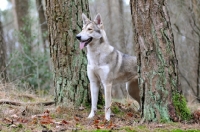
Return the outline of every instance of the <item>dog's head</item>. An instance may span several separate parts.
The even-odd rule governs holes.
[[[76,37],[80,42],[80,49],[82,49],[93,42],[97,41],[98,40],[102,37],[101,30],[103,27],[103,26],[100,14],[97,14],[94,20],[94,21],[89,20],[84,13],[83,15],[82,13],[83,26],[82,30],[78,35],[77,33]]]

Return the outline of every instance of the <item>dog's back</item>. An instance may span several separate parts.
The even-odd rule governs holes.
[[[122,56],[122,61],[118,63],[121,63],[121,66],[119,70],[119,74],[120,72],[124,73],[127,79],[124,80],[124,82],[127,82],[128,81],[132,78],[136,76],[137,76],[137,58],[134,56],[129,56],[131,55],[124,54],[120,52]]]
[[[121,52],[115,49],[112,51],[114,52],[113,55],[111,53],[112,59],[110,62],[111,68],[110,70],[113,72],[113,83],[124,83],[130,80],[136,76],[137,76],[137,58],[134,56],[129,56],[131,55],[124,54]]]

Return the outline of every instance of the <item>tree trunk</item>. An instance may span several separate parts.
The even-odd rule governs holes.
[[[87,65],[86,52],[79,49],[79,44],[75,37],[80,31],[82,27],[82,19],[81,15],[83,11],[88,17],[89,13],[88,0],[84,0],[78,1],[80,0],[73,1],[65,0],[59,1],[61,0],[46,0],[46,7],[47,21],[49,33],[50,53],[54,68],[54,76],[55,94],[55,99],[56,103],[65,103],[68,107],[70,103],[71,104],[77,106],[81,104],[87,104],[89,100],[89,84],[86,69]]]
[[[200,49],[199,47],[200,43],[200,27],[199,23],[200,11],[200,5],[199,0],[168,0],[167,5],[173,32],[175,45],[176,53],[177,58],[179,63],[178,67],[179,69],[179,80],[183,94],[187,99],[188,103],[194,105],[192,104],[197,103],[199,97],[199,101],[200,99],[200,95],[198,98],[197,96],[198,94],[200,78],[198,76],[200,75],[199,71],[200,67],[200,59],[199,61]]]
[[[115,47],[119,50],[124,53],[126,52],[126,46],[125,41],[124,26],[123,19],[124,15],[123,4],[123,0],[105,0],[105,3],[107,6],[106,10],[108,11],[108,23],[106,29],[107,34],[109,41],[110,44]],[[112,97],[118,99],[123,99],[127,97],[127,92],[125,88],[125,83],[123,84],[116,84],[112,87],[114,87],[112,91]]]
[[[192,8],[193,9],[189,8],[191,10],[192,18],[191,23],[193,24],[191,24],[193,28],[193,31],[197,34],[198,38],[200,38],[200,19],[199,19],[200,17],[198,1],[196,0],[192,0]],[[198,45],[199,45],[198,52],[199,52],[198,56],[198,60],[197,73],[197,82],[196,93],[196,97],[200,102],[200,41],[199,39]]]
[[[124,27],[123,18],[124,16],[123,5],[124,7],[123,2],[122,0],[108,0],[106,1],[108,13],[109,25],[107,28],[107,34],[110,44],[116,47],[122,52],[125,53],[126,49],[125,41],[124,36]]]
[[[171,119],[176,121],[180,114],[181,119],[189,119],[189,113],[184,100],[180,90],[178,86],[178,67],[177,69],[178,62],[175,53],[174,40],[172,32],[168,14],[165,4],[165,0],[131,0],[131,10],[134,29],[134,38],[136,45],[136,56],[138,57],[139,87],[141,90],[140,97],[141,95],[142,109],[142,114],[145,121],[169,121],[171,117]],[[183,104],[184,104],[184,110],[183,109],[177,106],[181,104],[177,104],[178,100]],[[183,117],[181,112],[185,110],[188,112],[186,112],[187,118]]]
[[[12,15],[16,18],[14,18],[15,22],[15,26],[16,30],[20,30],[25,24],[24,18],[27,17],[28,11],[28,6],[29,8],[28,3],[28,1],[26,0],[12,0],[14,15]]]
[[[27,0],[12,0],[13,8],[13,12],[15,28],[18,32],[19,30],[18,36],[20,37],[18,37],[20,44],[24,46],[24,44],[27,50],[26,51],[25,50],[26,54],[30,54],[32,49],[31,46],[31,41],[32,43],[31,36],[31,20],[29,18],[29,1]]]
[[[47,32],[48,30],[45,16],[42,2],[41,0],[36,0],[36,4],[38,12],[39,18],[39,22],[41,27],[42,39],[44,51],[46,54],[46,46],[47,48],[46,44],[47,36]]]
[[[3,83],[6,81],[6,52],[5,43],[3,37],[3,29],[1,21],[0,22],[0,83],[4,82]]]

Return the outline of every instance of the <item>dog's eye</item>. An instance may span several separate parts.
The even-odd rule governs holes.
[[[87,29],[90,31],[93,29],[89,28]]]

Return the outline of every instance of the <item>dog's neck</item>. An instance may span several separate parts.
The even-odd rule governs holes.
[[[101,53],[103,50],[105,54],[105,51],[109,53],[110,52],[114,49],[109,43],[108,39],[106,35],[106,33],[104,29],[100,29],[100,31],[102,35],[103,36],[99,39],[93,42],[87,46],[87,51],[90,55],[90,53],[94,55],[97,54]]]
[[[105,41],[102,36],[100,39],[95,41],[91,43],[87,46],[87,51],[90,52],[96,52],[99,48],[97,47],[104,45],[105,43]]]
[[[100,49],[99,48],[101,45],[101,47],[106,45],[110,45],[109,44],[107,40],[108,39],[102,36],[101,38],[93,42],[87,46],[87,51],[91,52],[95,52]]]

